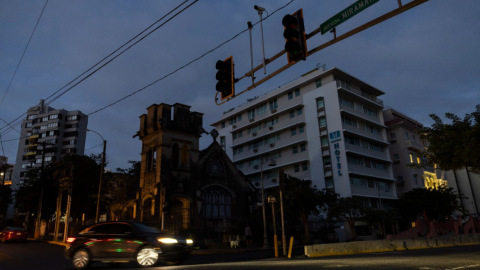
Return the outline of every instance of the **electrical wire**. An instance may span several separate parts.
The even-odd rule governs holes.
[[[117,100],[114,102],[88,114],[87,115],[89,116],[103,110],[120,102],[136,94],[137,93],[142,91],[149,87],[166,78],[180,70],[186,67],[202,58],[207,55],[216,50],[222,46],[236,38],[248,30],[248,28],[247,28],[221,44],[200,56],[177,69],[161,78],[156,80],[149,84],[127,95],[122,98]],[[291,1],[282,7],[279,8],[263,19],[261,20],[265,20],[271,16],[278,11],[284,8],[293,2],[295,0],[291,0]],[[261,21],[257,21],[253,26],[258,24]]]
[[[18,69],[21,63],[29,45],[32,38],[38,25],[40,20],[42,16],[46,6],[47,6],[48,0],[46,0],[45,4],[39,17],[37,21],[33,31],[29,39],[21,57],[19,62],[11,79],[3,97],[1,101],[0,102],[0,108],[7,94],[14,79]]]
[[[156,21],[138,34],[125,43],[108,55],[94,65],[84,72],[52,94],[43,100],[47,100],[59,92],[85,74],[97,66],[105,60],[114,54],[129,43],[145,32],[159,22],[179,8],[187,2],[189,1],[187,0],[186,0]],[[10,122],[10,124],[27,114],[27,112],[21,115]],[[4,130],[3,129],[8,126],[3,126],[5,127],[0,128],[0,130]],[[157,27],[154,31],[158,29],[160,27]],[[54,101],[50,101],[50,103],[52,102]]]

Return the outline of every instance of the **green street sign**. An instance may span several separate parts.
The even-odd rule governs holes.
[[[378,0],[358,0],[358,1],[348,7],[326,21],[320,25],[322,35],[354,16],[372,5],[380,1]]]

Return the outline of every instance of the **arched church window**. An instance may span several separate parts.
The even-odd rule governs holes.
[[[153,208],[152,202],[152,198],[148,198],[144,201],[143,208],[143,218],[150,218],[151,216],[152,206]]]
[[[225,218],[230,219],[232,216],[232,196],[230,192],[224,188],[217,186],[213,186],[203,190],[202,194],[203,206],[203,213],[204,217],[212,219],[223,219]]]
[[[181,165],[180,165],[182,169],[188,169],[189,165],[188,163],[189,159],[188,147],[187,145],[183,145],[181,151]]]
[[[174,143],[172,147],[172,168],[174,169],[178,169],[179,163],[179,148],[177,143]]]

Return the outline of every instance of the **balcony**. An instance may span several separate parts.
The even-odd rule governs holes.
[[[337,89],[344,89],[350,92],[356,94],[354,95],[360,96],[373,102],[383,107],[383,101],[379,99],[374,96],[363,91],[361,89],[348,84],[342,83],[344,82],[337,81]]]
[[[344,112],[361,120],[366,121],[370,123],[384,127],[384,125],[380,120],[379,116],[374,116],[368,115],[363,112],[363,106],[359,105],[356,104],[355,109],[344,105],[340,103],[340,110]],[[380,114],[383,112],[379,112]]]
[[[376,151],[366,148],[348,143],[345,143],[345,150],[359,155],[370,157],[376,159],[387,161],[390,161],[390,159],[387,155],[385,151],[384,152],[380,152]]]
[[[423,152],[425,149],[425,147],[421,144],[417,142],[411,140],[407,140],[409,141],[406,141],[406,145],[410,150],[414,150]]]
[[[388,143],[381,134],[376,134],[363,130],[359,128],[344,124],[343,123],[344,132],[349,132],[349,133],[358,135],[363,137],[366,138],[375,140],[384,144],[388,144]]]
[[[390,174],[389,170],[381,170],[379,169],[369,168],[359,165],[348,164],[348,169],[350,174],[355,174],[376,178],[391,180],[394,180]]]
[[[362,186],[351,185],[351,189],[353,197],[354,196],[360,196],[377,198],[386,199],[396,199],[396,197],[394,193],[394,189],[389,189],[388,191],[382,190],[379,191],[376,187],[372,187]]]

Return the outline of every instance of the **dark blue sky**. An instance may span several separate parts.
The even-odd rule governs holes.
[[[339,68],[386,92],[381,98],[385,104],[401,111],[426,125],[433,123],[428,115],[434,113],[443,116],[446,111],[462,116],[473,111],[476,104],[480,103],[479,65],[480,31],[480,0],[432,0],[315,54],[257,88],[221,106],[215,106],[215,61],[234,55],[236,77],[240,77],[250,69],[249,36],[246,32],[198,61],[122,102],[89,117],[89,128],[98,132],[108,141],[107,156],[110,162],[108,168],[128,167],[127,160],[140,160],[141,142],[132,138],[139,126],[139,117],[153,103],[182,103],[192,106],[192,110],[204,113],[204,129],[211,131],[210,123],[218,120],[222,113],[245,102],[247,98],[262,94],[296,78],[314,68],[319,64]],[[178,5],[183,1],[132,0],[74,1],[50,0],[47,5],[14,80],[0,108],[0,118],[11,121],[66,84]],[[55,108],[78,110],[88,114],[155,81],[214,48],[247,28],[247,21],[257,22],[260,18],[252,6],[261,5],[270,13],[290,2],[286,0],[226,1],[201,0],[50,105]],[[15,1],[1,0],[0,5],[0,101],[4,94],[44,5],[44,0]],[[307,34],[355,0],[297,0],[263,21],[266,58],[282,50],[284,45],[282,17],[303,8]],[[398,7],[397,0],[383,0],[337,27],[337,36]],[[12,131],[2,135],[5,153],[12,162],[15,158],[18,144],[19,133]],[[258,24],[253,30],[254,63],[260,64],[262,58],[260,28]],[[331,39],[331,34],[315,36],[308,41],[308,48],[314,48]],[[86,149],[99,145],[102,141],[96,134],[88,133]],[[286,55],[267,67],[267,74],[286,64]],[[247,89],[250,79],[245,79],[236,84],[237,89]],[[202,149],[213,140],[205,135],[201,140]],[[101,153],[101,146],[87,150],[86,154]],[[263,72],[256,72],[257,79],[263,78]],[[0,127],[6,125],[0,119]]]

